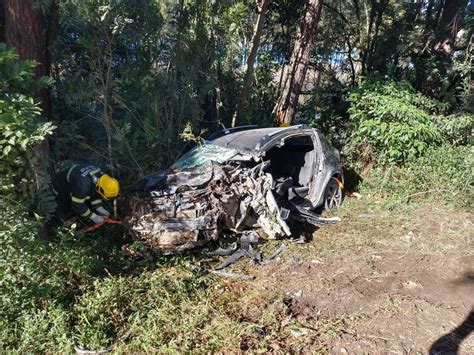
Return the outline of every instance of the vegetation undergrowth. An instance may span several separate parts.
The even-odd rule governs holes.
[[[467,210],[472,209],[474,197],[472,190],[474,182],[474,152],[471,146],[458,146],[444,145],[438,148],[430,148],[426,154],[417,159],[412,160],[401,166],[397,165],[379,166],[372,168],[359,186],[359,190],[368,198],[381,198],[387,207],[392,208],[409,203],[424,203],[437,202],[449,204]]]
[[[140,261],[127,259],[120,251],[120,233],[90,237],[74,235],[67,231],[61,231],[55,238],[44,233],[41,221],[29,218],[22,207],[14,208],[10,206],[1,213],[0,246],[0,299],[0,348],[6,351],[30,352],[37,351],[71,352],[75,346],[84,349],[113,349],[119,351],[190,351],[198,349],[205,351],[214,351],[218,349],[239,349],[240,335],[251,332],[257,324],[263,328],[276,323],[276,314],[283,314],[283,303],[265,305],[262,309],[257,303],[247,321],[239,318],[247,312],[249,304],[241,304],[241,298],[228,291],[226,285],[210,276],[199,275],[189,267],[197,261],[190,256],[156,259],[151,258]]]
[[[336,137],[340,140],[338,144],[342,149],[346,167],[350,167],[359,174],[360,184],[356,188],[369,198],[375,197],[384,199],[384,205],[391,209],[412,202],[422,203],[437,201],[469,209],[473,202],[472,186],[474,182],[474,157],[472,135],[474,127],[474,115],[464,112],[448,113],[450,109],[449,105],[427,97],[415,91],[411,85],[406,82],[396,82],[379,78],[368,78],[361,86],[353,90],[349,97],[350,106],[348,110],[350,121]]]

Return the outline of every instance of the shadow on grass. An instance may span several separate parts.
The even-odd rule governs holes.
[[[353,191],[357,191],[359,184],[364,180],[361,176],[354,168],[345,166],[344,168],[343,166],[344,180],[344,188],[346,192]]]
[[[300,238],[304,239],[305,242],[310,242],[313,238],[314,233],[321,228],[312,225],[308,223],[300,223],[293,221],[292,220],[289,224],[292,235],[292,238]]]

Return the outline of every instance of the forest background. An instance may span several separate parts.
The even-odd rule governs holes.
[[[117,254],[94,256],[95,244],[76,245],[75,255],[69,254],[72,245],[52,244],[41,239],[41,215],[35,221],[23,216],[32,203],[45,209],[51,201],[46,191],[50,174],[73,162],[91,162],[105,167],[121,180],[125,190],[139,177],[172,163],[193,141],[223,127],[252,124],[267,126],[306,123],[321,130],[341,153],[346,169],[365,181],[375,181],[388,195],[402,188],[407,192],[442,191],[446,199],[464,206],[472,204],[472,194],[456,194],[472,187],[472,153],[474,62],[474,2],[466,0],[344,0],[280,0],[276,1],[188,0],[163,1],[141,0],[5,0],[0,3],[0,130],[2,222],[1,242],[1,346],[5,348],[46,349],[71,346],[69,336],[46,335],[48,327],[32,326],[45,317],[57,327],[59,333],[69,334],[72,329],[86,340],[85,320],[69,313],[86,309],[87,297],[77,302],[78,288],[93,287],[94,273],[116,262],[121,269],[132,267]],[[104,331],[90,345],[108,345],[117,335],[116,326]]]

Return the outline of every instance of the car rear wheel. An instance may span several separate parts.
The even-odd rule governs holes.
[[[324,208],[327,210],[335,209],[341,206],[343,198],[343,192],[339,182],[334,176],[329,181],[326,187],[325,192]]]

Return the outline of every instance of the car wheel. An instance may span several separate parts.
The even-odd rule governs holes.
[[[343,198],[343,191],[340,184],[336,178],[332,177],[329,181],[326,187],[325,192],[324,207],[326,210],[335,209],[341,206]]]

